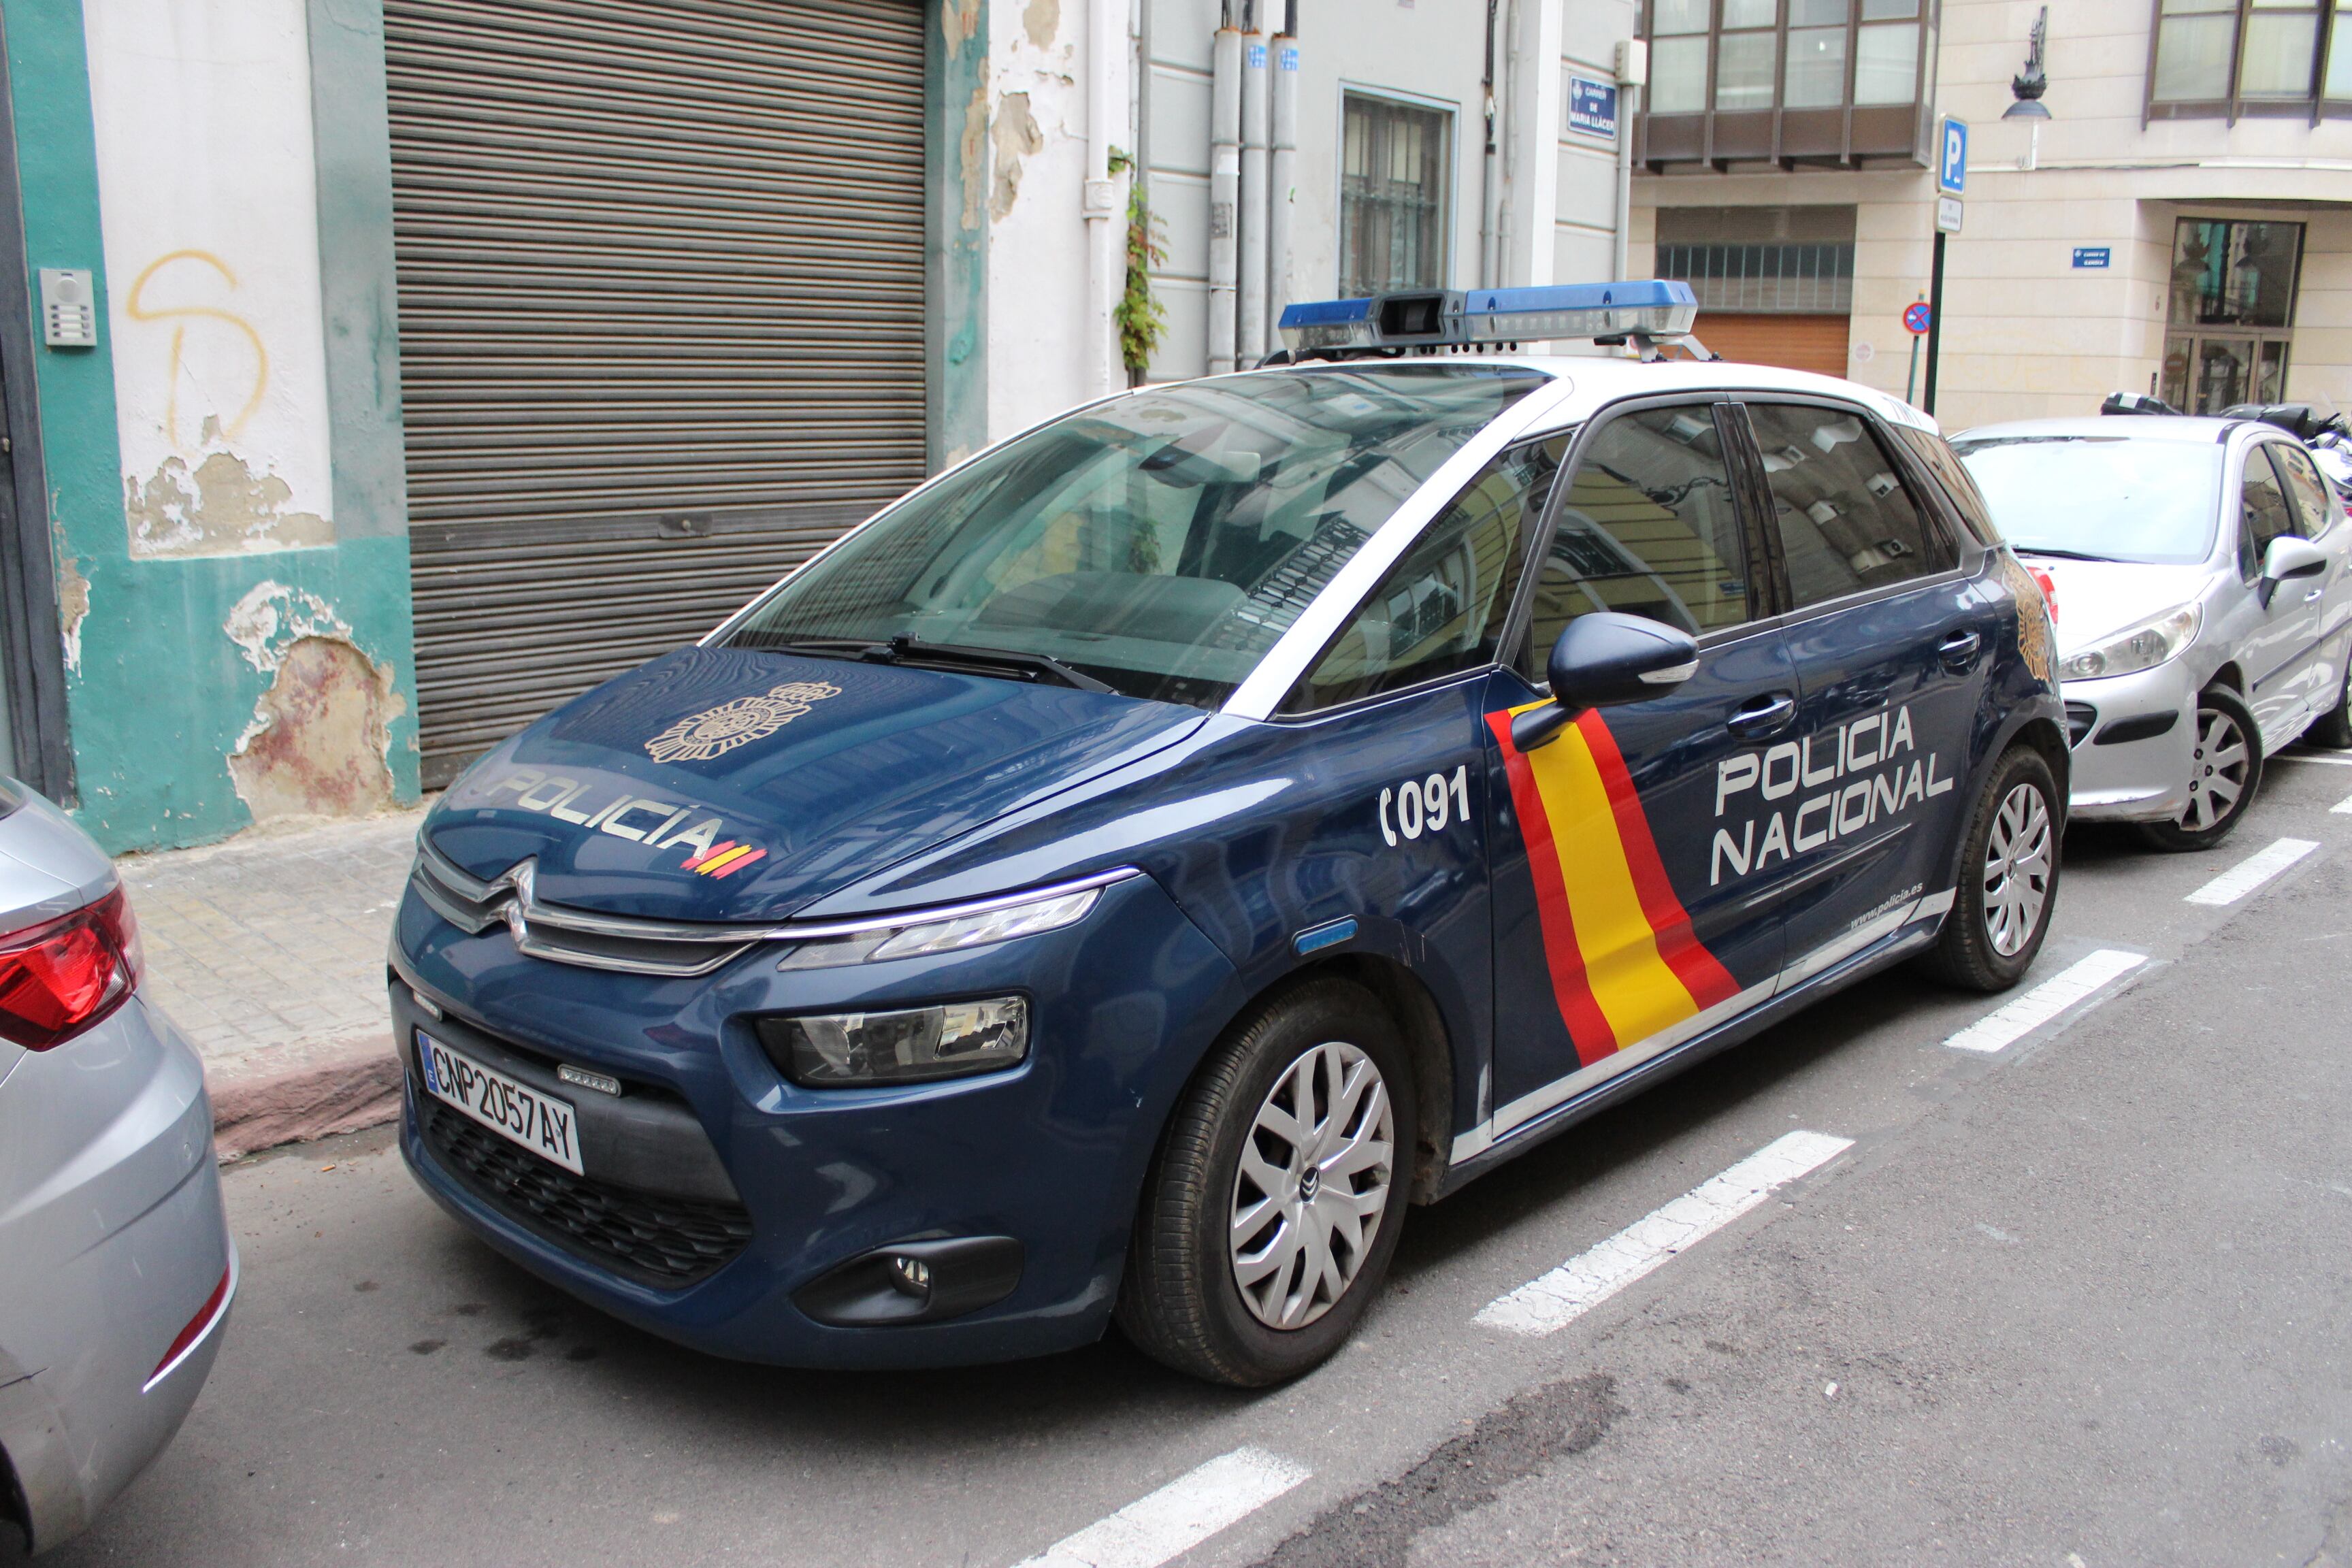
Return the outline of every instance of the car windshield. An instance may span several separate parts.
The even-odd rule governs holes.
[[[1130,696],[1211,707],[1223,700],[1360,546],[1469,437],[1547,377],[1513,366],[1403,366],[1307,370],[1168,385],[1076,413],[1004,445],[899,504],[784,583],[727,637],[730,644],[947,663],[974,648],[1017,656],[1031,676],[1101,685]]]
[[[2196,563],[2206,560],[2213,544],[2223,451],[2220,444],[2070,435],[1960,437],[1952,444],[1981,491],[2002,534],[2018,552],[2159,564]]]

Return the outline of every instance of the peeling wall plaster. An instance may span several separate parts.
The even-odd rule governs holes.
[[[134,476],[125,479],[126,510],[131,533],[131,553],[142,557],[214,555],[331,544],[336,538],[332,523],[317,513],[289,509],[292,489],[274,472],[255,473],[245,459],[223,445],[215,445],[192,469],[180,455],[170,456],[144,484]]]
[[[82,664],[82,627],[90,607],[90,584],[79,569],[79,563],[74,556],[59,549],[57,553],[60,626],[66,666],[70,673],[80,674]]]
[[[1061,11],[1059,0],[1029,0],[1023,16],[1024,27],[1031,45],[1040,50],[1050,47],[1058,32]]]
[[[276,663],[277,675],[226,762],[238,795],[257,822],[298,816],[363,815],[389,807],[394,796],[388,760],[390,722],[406,710],[389,664],[373,664],[349,640],[305,635],[286,643]]]
[[[223,628],[229,639],[242,649],[245,659],[254,668],[267,673],[279,668],[288,648],[299,639],[321,637],[352,643],[354,635],[352,626],[334,612],[333,607],[318,595],[266,579],[243,596],[230,611]]]
[[[990,217],[1000,222],[1011,214],[1018,196],[1024,158],[1043,151],[1046,142],[1032,113],[1028,92],[1011,92],[1000,97],[992,130],[994,156]]]

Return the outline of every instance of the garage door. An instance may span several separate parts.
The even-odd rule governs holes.
[[[890,0],[385,0],[402,370],[425,780],[429,788],[556,703],[663,650],[687,644],[830,538],[923,477],[923,13]]]
[[[1706,312],[1699,315],[1693,330],[1703,343],[1724,360],[1790,368],[1842,377],[1847,374],[1849,316],[1843,314],[1816,314]]]

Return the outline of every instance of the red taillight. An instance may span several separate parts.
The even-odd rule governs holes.
[[[2046,570],[2036,567],[2032,569],[2032,574],[2041,590],[2050,616],[2054,625],[2059,616],[2059,607],[2055,581]]]
[[[119,886],[97,902],[62,918],[0,937],[0,1036],[36,1051],[63,1043],[109,1016],[131,994],[141,977],[142,959],[135,921],[123,890]]]

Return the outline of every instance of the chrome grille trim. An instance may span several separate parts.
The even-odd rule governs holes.
[[[715,972],[755,944],[828,939],[961,918],[1108,886],[1144,875],[1138,868],[1123,867],[1062,882],[984,899],[837,921],[797,922],[761,926],[654,921],[611,915],[540,901],[534,893],[535,860],[527,858],[488,883],[462,870],[420,836],[419,855],[410,880],[420,899],[442,919],[474,936],[499,923],[506,924],[519,950],[530,956],[590,968],[666,977],[694,977]]]

